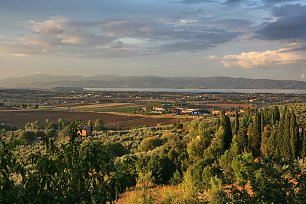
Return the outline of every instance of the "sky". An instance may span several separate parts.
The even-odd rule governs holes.
[[[144,75],[165,76],[187,76],[208,77],[219,76],[292,80],[306,81],[306,0],[87,0],[0,0],[0,79],[4,78],[34,74],[77,75],[89,76],[98,75],[140,76]]]

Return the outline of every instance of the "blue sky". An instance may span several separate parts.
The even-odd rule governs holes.
[[[285,79],[306,81],[306,1],[284,0],[156,0],[93,0],[89,1],[73,0],[0,0],[0,60],[1,78],[34,74],[77,75],[91,76],[100,74],[131,75],[184,76],[221,76],[257,78]]]

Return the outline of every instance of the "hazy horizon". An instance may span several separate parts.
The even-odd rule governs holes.
[[[64,77],[81,77],[88,78],[101,76],[104,77],[110,77],[108,76],[115,77],[152,77],[171,78],[234,78],[239,79],[239,78],[259,80],[268,80],[287,81],[291,81],[291,79],[281,79],[265,78],[261,78],[247,77],[223,76],[219,75],[213,76],[168,76],[148,75],[130,75],[110,74],[102,74],[88,75],[68,74],[61,74],[61,75],[54,73],[55,74],[34,73],[32,74],[28,74],[17,76],[5,77],[1,77],[0,75],[0,80],[2,80],[14,78],[19,78],[35,76],[45,76]],[[303,80],[299,79],[296,80],[292,79],[292,81],[300,81],[304,82]]]
[[[102,1],[94,0],[88,2],[77,0],[72,2],[66,1],[28,0],[30,1],[12,0],[0,2],[0,59],[1,79],[36,74],[97,76],[97,75],[138,76],[195,77],[214,77],[218,76],[240,78],[290,80],[306,81],[306,0],[168,0],[164,1],[144,0],[106,0]]]

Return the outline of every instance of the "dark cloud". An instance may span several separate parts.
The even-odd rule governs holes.
[[[123,48],[124,44],[122,41],[118,40],[113,42],[112,41],[111,48],[118,48],[116,49],[120,48]]]
[[[151,22],[131,21],[123,20],[125,21],[115,20],[116,21],[111,21],[102,25],[102,29],[105,34],[112,37],[117,38],[127,37],[131,38],[142,39],[149,39],[154,45],[154,42],[158,42],[162,45],[155,47],[153,44],[158,53],[158,49],[162,49],[164,51],[189,51],[193,50],[195,51],[200,50],[207,49],[218,44],[224,43],[229,41],[237,37],[240,33],[236,32],[232,32],[221,29],[208,29],[204,23],[197,22],[189,24],[167,24]],[[220,22],[219,26],[223,27],[224,24],[231,23],[232,25],[237,24],[250,24],[250,22],[248,21],[236,19],[229,19],[228,22],[224,21]],[[214,21],[213,24],[216,25],[216,21]]]
[[[301,40],[306,41],[306,6],[296,5],[285,5],[280,7],[273,9],[272,13],[276,19],[274,22],[269,22],[265,23],[261,29],[257,33],[257,38],[271,40]]]
[[[224,3],[224,4],[229,5],[235,5],[239,4],[243,2],[245,2],[245,0],[226,0]]]
[[[273,15],[277,17],[284,17],[300,15],[306,14],[306,6],[302,6],[299,4],[295,4],[297,5],[286,5],[279,7],[274,8],[272,11]]]
[[[222,30],[212,30],[210,31],[195,33],[191,33],[187,31],[185,33],[184,31],[178,32],[170,33],[166,34],[173,37],[173,39],[180,39],[178,40],[173,41],[175,42],[166,43],[158,48],[160,50],[168,52],[189,51],[194,51],[205,50],[209,48],[217,46],[219,44],[227,42],[237,37],[238,33],[229,32]]]
[[[272,6],[276,4],[280,4],[292,2],[299,2],[302,0],[262,0],[262,2],[266,5],[272,5]]]
[[[196,4],[203,3],[216,2],[220,2],[216,0],[182,0],[178,2],[181,2],[179,3],[190,4]]]

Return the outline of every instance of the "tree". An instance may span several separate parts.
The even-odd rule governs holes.
[[[281,119],[280,118],[279,128],[278,142],[279,150],[281,158],[288,159],[292,158],[292,153],[290,145],[290,123],[291,113],[285,105],[283,112]]]
[[[239,130],[239,124],[240,126],[239,121],[239,114],[237,110],[236,110],[235,114],[235,118],[233,130],[233,135],[237,135],[237,134]]]
[[[255,154],[253,155],[259,156],[260,154],[261,136],[261,113],[256,113],[253,124],[253,130],[252,134],[250,138],[251,140],[251,144],[250,144],[252,152]]]
[[[65,125],[65,122],[63,118],[58,118],[58,124],[59,130],[63,130]]]
[[[94,130],[99,131],[99,130],[103,130],[104,128],[104,122],[102,120],[98,119],[97,118],[94,124]]]
[[[149,137],[142,140],[140,146],[140,150],[143,151],[147,151],[155,149],[157,147],[162,145],[163,143],[163,141],[157,137],[155,136],[153,137]]]
[[[221,114],[220,125],[224,128],[225,134],[224,143],[224,147],[225,149],[229,149],[232,141],[232,132],[230,119],[227,115],[226,116],[224,111],[223,110]]]
[[[269,138],[271,133],[271,129],[269,125],[268,125],[264,127],[264,129],[261,140],[261,147],[260,145],[261,154],[264,156],[268,156],[268,138]]]
[[[294,110],[291,110],[290,125],[290,143],[292,159],[293,159],[297,158],[298,154],[298,147],[299,137],[298,126],[296,121],[296,117],[293,111]]]
[[[46,150],[45,156],[35,153],[30,156],[29,165],[31,165],[31,170],[27,172],[28,174],[23,181],[25,194],[23,202],[28,203],[111,203],[116,200],[121,193],[125,191],[125,189],[131,185],[128,170],[126,165],[117,165],[112,156],[107,152],[107,148],[102,142],[98,141],[85,140],[83,143],[77,139],[79,135],[79,129],[82,124],[78,121],[72,123],[69,127],[69,132],[70,138],[69,142],[58,146],[54,143],[53,139],[49,139],[45,140]]]
[[[175,170],[175,166],[171,160],[164,154],[160,155],[156,155],[150,158],[150,159],[147,165],[148,170],[152,172],[152,175],[154,183],[159,184],[169,184],[173,174],[174,174]]]
[[[35,141],[36,137],[35,133],[32,131],[28,131],[30,130],[24,131],[23,130],[19,132],[19,137],[23,142],[25,145],[29,145],[33,143]]]
[[[0,202],[3,203],[21,203],[22,197],[22,192],[19,187],[14,183],[16,182],[12,179],[13,177],[14,176],[19,176],[24,177],[24,168],[23,168],[18,164],[14,155],[10,147],[5,142],[1,141],[0,142]]]
[[[239,149],[238,151],[241,153],[246,149],[247,149],[248,145],[248,142],[247,127],[243,125],[239,128],[237,136],[237,142]]]
[[[271,124],[274,125],[275,125],[279,122],[280,118],[280,112],[278,107],[276,106],[274,106],[271,110]]]
[[[304,129],[302,129],[301,135],[302,147],[301,154],[302,158],[305,158],[306,156],[306,134]]]

